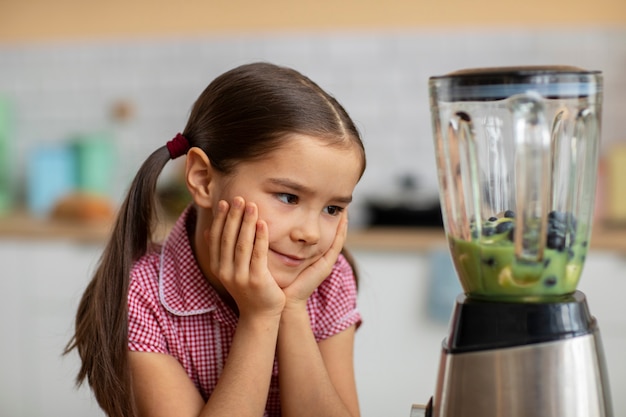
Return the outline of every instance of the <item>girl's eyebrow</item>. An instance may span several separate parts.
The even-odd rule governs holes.
[[[298,193],[305,194],[313,194],[314,190],[301,184],[286,178],[271,178],[267,180],[270,183],[288,188]],[[352,194],[348,196],[334,196],[331,200],[339,203],[348,204],[353,200]]]

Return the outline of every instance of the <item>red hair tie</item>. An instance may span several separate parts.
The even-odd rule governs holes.
[[[166,143],[166,146],[170,154],[171,159],[175,159],[181,156],[186,154],[190,147],[188,140],[180,133],[176,133],[178,134],[171,140]]]

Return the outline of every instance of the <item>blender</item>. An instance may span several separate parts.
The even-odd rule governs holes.
[[[427,406],[413,406],[411,416],[458,417],[612,417],[612,412],[606,368],[598,326],[588,307],[585,295],[576,289],[587,253],[591,231],[599,148],[602,89],[602,73],[569,66],[527,66],[469,69],[429,78],[429,90],[443,221],[452,259],[464,293],[458,296],[454,304],[447,337],[443,340],[435,393]]]

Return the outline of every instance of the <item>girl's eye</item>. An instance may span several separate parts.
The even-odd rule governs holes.
[[[325,210],[329,215],[334,216],[338,216],[344,209],[343,207],[335,206],[327,206],[325,209]]]
[[[287,193],[278,193],[276,195],[279,200],[287,204],[297,204],[299,198],[295,195]]]

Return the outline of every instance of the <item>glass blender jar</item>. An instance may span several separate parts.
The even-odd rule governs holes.
[[[576,289],[588,249],[594,200],[600,136],[602,82],[601,73],[573,67],[531,67],[471,69],[429,78],[430,101],[443,220],[452,258],[464,291],[455,301],[447,337],[443,340],[435,394],[427,406],[413,406],[411,416],[458,417],[542,416],[547,417],[612,417],[612,412],[606,367],[597,320],[589,313],[585,295]]]
[[[494,300],[524,301],[553,299],[574,293],[582,271],[590,236],[599,148],[601,103],[601,74],[572,67],[521,67],[461,71],[430,79],[431,106],[443,219],[453,260],[463,288],[469,297]]]

